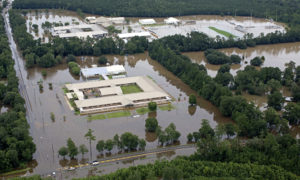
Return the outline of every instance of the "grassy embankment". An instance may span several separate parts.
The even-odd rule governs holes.
[[[236,36],[226,31],[218,29],[214,27],[211,27],[210,25],[209,29],[210,29],[222,35],[223,35],[228,38],[231,37],[236,37]]]

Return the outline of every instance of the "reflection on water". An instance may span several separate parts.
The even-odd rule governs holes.
[[[257,56],[264,56],[265,60],[262,67],[279,67],[282,71],[285,67],[285,64],[291,61],[295,61],[296,65],[300,65],[300,61],[298,61],[300,54],[300,42],[295,43],[290,43],[270,45],[259,46],[248,48],[244,50],[236,48],[220,49],[220,51],[228,55],[235,54],[245,58],[240,64],[236,65],[231,65],[231,72],[234,76],[237,72],[237,71],[245,68],[245,66],[249,65],[250,60]],[[197,63],[202,64],[206,67],[209,75],[215,77],[220,66],[221,65],[216,65],[208,64],[206,60],[203,52],[188,52],[183,54],[189,57],[192,61]]]

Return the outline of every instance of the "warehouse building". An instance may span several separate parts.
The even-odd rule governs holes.
[[[102,80],[82,82],[83,83],[66,84],[66,88],[70,91],[66,96],[70,99],[75,97],[74,101],[76,105],[79,109],[81,113],[85,113],[100,112],[118,110],[130,107],[138,107],[147,106],[149,102],[155,102],[158,104],[168,103],[171,99],[167,93],[156,84],[153,80],[148,77],[142,76],[135,77],[131,77],[116,79]],[[134,86],[140,90],[137,92],[129,92],[124,90],[129,86]]]
[[[111,66],[101,67],[83,68],[81,70],[82,75],[86,78],[96,77],[101,76],[105,79],[109,79],[106,77],[109,75],[115,75],[122,74],[126,73],[124,66],[120,65],[113,65]]]
[[[118,34],[118,37],[121,39],[129,39],[136,36],[139,37],[143,37],[150,38],[151,36],[152,35],[148,32],[146,31],[144,32],[129,33]]]
[[[153,19],[140,19],[139,22],[140,24],[145,25],[149,25],[156,24],[156,21]]]

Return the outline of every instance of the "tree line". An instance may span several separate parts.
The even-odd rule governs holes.
[[[0,83],[0,99],[1,105],[4,105],[8,107],[8,111],[0,114],[0,173],[4,172],[9,171],[15,168],[26,167],[27,163],[32,160],[32,156],[36,149],[35,145],[32,138],[29,133],[29,126],[26,119],[26,110],[24,106],[25,102],[21,95],[19,94],[18,89],[18,79],[15,72],[14,67],[14,63],[8,41],[5,31],[4,24],[4,20],[1,15],[0,20],[0,78],[8,83]]]
[[[176,1],[168,0],[154,1],[146,0],[142,1],[132,0],[115,0],[111,1],[99,0],[89,0],[85,1],[77,0],[64,0],[66,1],[53,0],[49,1],[45,0],[17,0],[13,2],[13,8],[20,9],[65,9],[82,12],[109,16],[147,17],[164,17],[186,15],[194,15],[198,14],[209,15],[251,16],[263,18],[270,18],[287,23],[290,25],[295,25],[300,24],[300,3],[295,0],[284,1],[278,0],[269,1],[267,0],[256,1],[242,0],[229,0],[225,1],[221,0],[214,0],[210,1],[202,0],[194,0]]]
[[[30,33],[24,32],[24,29],[27,29],[26,25],[26,21],[22,15],[18,11],[14,10],[10,10],[10,21],[14,37],[19,49],[21,50],[23,56],[26,61],[26,67],[29,68],[34,66],[47,67],[51,67],[63,62],[65,56],[68,62],[69,56],[76,56],[87,55],[100,56],[104,54],[125,54],[142,53],[147,49],[148,45],[148,40],[144,37],[135,37],[130,40],[125,44],[123,40],[118,38],[112,38],[94,39],[89,37],[85,40],[77,38],[66,39],[62,39],[56,36],[47,43],[42,43],[40,38],[35,41],[33,37]],[[0,76],[2,72],[0,68]]]
[[[109,139],[105,141],[103,140],[98,140],[96,146],[97,151],[102,154],[105,152],[107,153],[111,153],[111,152],[114,148],[120,151],[145,150],[146,142],[144,139],[139,139],[138,136],[133,134],[129,132],[125,132],[120,137],[117,133],[113,138],[114,139]],[[58,154],[64,158],[68,155],[70,159],[74,159],[80,152],[84,158],[84,154],[90,152],[91,157],[92,159],[92,152],[91,145],[92,141],[96,141],[96,137],[93,134],[93,132],[90,128],[86,134],[85,133],[85,138],[89,141],[90,149],[90,150],[83,144],[82,144],[78,147],[71,138],[67,138],[67,146],[63,146],[58,150]]]

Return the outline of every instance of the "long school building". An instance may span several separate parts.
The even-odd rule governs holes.
[[[66,88],[70,91],[66,94],[69,99],[73,98],[76,105],[79,109],[81,113],[85,113],[100,112],[118,110],[123,109],[129,107],[138,107],[147,106],[150,101],[155,102],[158,104],[168,103],[171,99],[167,93],[156,84],[153,80],[148,77],[142,76],[138,76],[136,77],[131,77],[116,79],[104,80],[90,81],[79,83],[70,84],[66,84]],[[132,92],[124,91],[127,87],[132,86],[140,90],[137,92]]]

